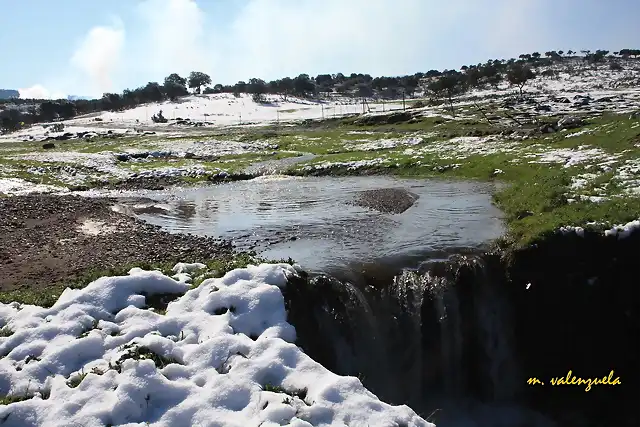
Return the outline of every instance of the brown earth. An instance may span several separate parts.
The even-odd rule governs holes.
[[[167,233],[134,218],[111,210],[115,200],[104,198],[86,198],[75,196],[30,195],[0,198],[0,292],[25,287],[44,287],[73,280],[89,272],[121,267],[135,263],[191,262],[207,260],[232,253],[231,244],[213,238]]]

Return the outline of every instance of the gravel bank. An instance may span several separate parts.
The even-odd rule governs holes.
[[[194,262],[231,254],[232,250],[230,244],[211,238],[167,233],[134,218],[110,210],[116,199],[103,198],[97,199],[72,196],[28,195],[0,199],[0,290],[4,291],[24,287],[43,287],[79,277],[84,273],[141,262]]]
[[[355,201],[356,205],[376,210],[385,213],[399,214],[404,212],[412,206],[419,197],[419,196],[404,189],[400,188],[386,188],[384,189],[378,189],[363,191],[358,194]]]

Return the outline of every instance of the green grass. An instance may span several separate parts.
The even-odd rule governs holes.
[[[457,153],[454,148],[420,154],[417,159],[403,153],[405,147],[365,152],[348,152],[343,143],[349,140],[344,130],[332,130],[331,148],[337,152],[330,154],[316,150],[319,156],[309,162],[293,166],[288,173],[305,175],[301,167],[326,162],[343,162],[373,159],[388,159],[386,165],[367,168],[354,172],[338,167],[325,173],[331,175],[374,173],[386,173],[404,177],[462,179],[500,182],[506,184],[494,193],[493,202],[504,212],[508,233],[504,240],[514,247],[525,246],[564,225],[583,225],[589,222],[625,223],[640,217],[640,197],[620,194],[620,182],[615,178],[616,170],[627,160],[640,158],[640,128],[631,128],[633,122],[626,116],[609,114],[591,120],[584,128],[546,135],[517,143],[517,150],[512,153],[477,154]],[[531,163],[524,155],[553,151],[559,149],[576,149],[584,145],[600,149],[607,155],[615,154],[619,156],[611,171],[601,172],[584,190],[575,190],[576,194],[584,194],[597,188],[605,188],[609,200],[598,203],[578,201],[570,204],[567,195],[573,191],[569,188],[572,178],[582,174],[595,172],[600,161],[595,157],[582,164],[566,167],[558,163],[543,164]],[[411,148],[429,147],[433,141],[445,141],[451,137],[473,135],[476,130],[482,133],[495,133],[485,124],[467,120],[434,125],[433,118],[417,124],[400,124],[403,129],[417,129],[431,121],[431,127],[424,129],[437,132],[437,136],[425,140],[423,144]],[[588,128],[592,133],[569,138],[565,135]],[[301,142],[296,148],[306,152],[317,146],[311,140],[306,148]],[[493,174],[498,168],[502,174]],[[378,126],[377,131],[386,128]]]
[[[75,276],[72,276],[60,283],[49,284],[41,287],[27,287],[6,291],[0,291],[0,302],[7,304],[13,302],[21,304],[49,307],[53,306],[61,294],[66,288],[79,289],[83,288],[90,283],[102,277],[109,276],[126,276],[131,269],[137,267],[147,270],[157,270],[168,276],[173,276],[172,268],[176,263],[172,261],[158,263],[136,262],[121,266],[103,269],[89,269]],[[292,260],[267,260],[257,257],[251,253],[240,252],[209,260],[202,261],[207,267],[203,274],[194,280],[194,287],[199,285],[208,278],[215,277],[221,277],[229,271],[238,268],[243,268],[250,264],[258,264],[262,262],[271,262],[278,263],[285,262],[292,263]],[[179,297],[179,294],[155,294],[146,296],[147,306],[153,308],[158,312],[162,314],[169,302]],[[0,336],[9,336],[12,332],[4,327],[0,332]]]

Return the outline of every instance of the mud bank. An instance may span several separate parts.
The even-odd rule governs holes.
[[[136,263],[192,262],[210,259],[230,254],[232,250],[229,244],[218,239],[167,233],[132,217],[114,212],[109,208],[116,203],[114,199],[70,196],[29,195],[0,198],[0,290],[5,291],[21,287],[41,289],[57,283],[72,281],[88,272],[122,267]]]
[[[403,272],[384,285],[341,281],[323,276],[298,280],[285,291],[290,320],[298,332],[298,344],[316,360],[337,373],[359,376],[367,387],[381,398],[398,404],[406,403],[425,416],[440,410],[432,420],[439,426],[456,425],[457,416],[464,406],[458,402],[449,406],[442,402],[474,401],[479,405],[512,405],[527,409],[520,418],[510,413],[505,425],[635,426],[640,424],[640,410],[637,405],[640,394],[640,292],[637,265],[640,248],[640,232],[625,239],[595,235],[555,235],[526,250],[486,253],[479,256],[457,256],[448,261],[425,264],[419,271]],[[594,385],[588,393],[582,380],[607,378],[612,370],[620,385]],[[567,384],[553,385],[550,379],[569,376]],[[477,425],[493,425],[485,416],[477,415]],[[534,420],[539,416],[554,422],[537,424]],[[528,384],[529,378],[538,378],[542,384]]]

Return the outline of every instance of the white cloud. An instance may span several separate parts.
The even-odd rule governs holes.
[[[127,23],[126,40],[124,23],[118,20],[113,25],[95,27],[88,32],[70,61],[79,75],[72,74],[73,93],[99,95],[105,92],[143,85],[148,81],[160,81],[169,74],[176,72],[186,77],[191,70],[209,72],[214,83],[232,83],[254,77],[270,79],[301,74],[365,72],[373,75],[414,73],[427,67],[438,68],[459,66],[465,63],[512,55],[535,48],[540,39],[532,37],[532,25],[544,25],[534,18],[540,14],[540,6],[526,0],[486,0],[481,4],[475,0],[331,0],[249,0],[229,16],[209,16],[195,0],[145,0],[132,4],[133,13]],[[214,13],[231,13],[220,3],[212,7]],[[210,24],[217,17],[216,27]],[[541,27],[536,33],[547,31]]]
[[[57,91],[51,91],[39,84],[37,84],[31,87],[22,89],[18,89],[19,94],[21,99],[62,99],[67,97],[63,92]]]
[[[98,26],[91,29],[79,44],[71,59],[71,64],[77,69],[83,73],[85,78],[89,81],[93,92],[103,93],[114,90],[113,81],[113,75],[120,65],[121,56],[125,41],[125,31],[122,22],[114,18],[114,24],[110,26]]]
[[[149,79],[159,80],[171,73],[176,72],[184,75],[193,70],[210,71],[211,63],[207,54],[208,47],[205,42],[205,14],[193,0],[146,0],[138,5],[138,15],[142,20],[144,34],[140,54]]]

